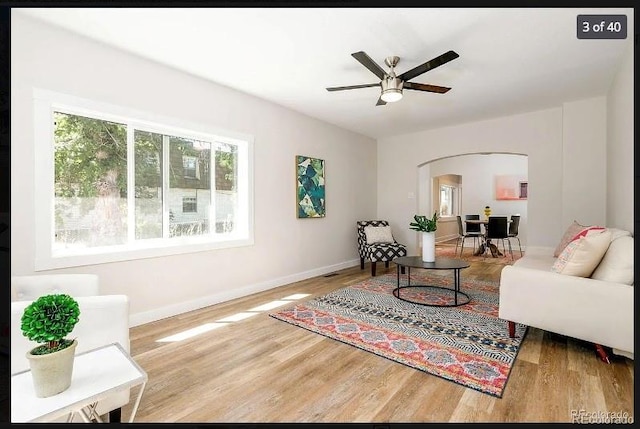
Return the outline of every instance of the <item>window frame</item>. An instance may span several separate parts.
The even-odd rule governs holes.
[[[34,162],[35,271],[175,255],[209,250],[254,245],[254,140],[253,136],[124,107],[73,96],[39,88],[33,88],[34,125]],[[236,218],[238,229],[230,233],[216,233],[213,227],[209,235],[139,240],[126,244],[82,249],[82,254],[63,252],[58,256],[53,254],[53,246],[55,230],[54,209],[55,193],[53,115],[54,111],[91,117],[97,119],[127,124],[128,143],[133,141],[134,129],[211,142],[213,151],[217,142],[234,144],[238,147],[238,170],[237,174],[238,210]],[[132,219],[135,200],[133,189],[134,181],[128,179],[128,217]],[[134,159],[134,145],[127,144],[127,159]],[[128,178],[134,177],[134,162],[128,162]]]

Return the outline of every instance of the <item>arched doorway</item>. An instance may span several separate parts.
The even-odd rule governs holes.
[[[509,215],[517,214],[521,215],[519,235],[523,248],[526,244],[527,202],[529,189],[528,178],[528,155],[508,153],[471,153],[453,156],[430,161],[418,166],[418,207],[421,214],[431,215],[437,210],[441,215],[436,233],[436,241],[440,242],[455,238],[458,232],[456,216],[468,214],[483,214],[484,207],[488,205],[492,210],[492,215]],[[446,212],[442,213],[443,197],[445,201],[452,197],[453,207],[444,207]]]

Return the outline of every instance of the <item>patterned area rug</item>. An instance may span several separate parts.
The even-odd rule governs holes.
[[[496,397],[501,397],[527,327],[516,323],[516,339],[508,336],[507,322],[498,318],[498,283],[462,279],[461,290],[471,297],[470,303],[457,307],[431,307],[406,302],[393,297],[392,292],[396,285],[396,276],[392,273],[371,278],[358,284],[334,291],[326,295],[271,313],[270,316],[411,367]],[[450,287],[453,276],[439,276],[424,270],[413,269],[410,283]],[[430,301],[440,299],[441,289],[414,288],[401,290],[401,296],[406,299]]]
[[[460,247],[459,245],[456,253],[455,241],[454,244],[439,244],[441,243],[436,244],[436,256],[462,259],[469,262],[476,262],[481,261],[486,263],[506,265],[510,265],[522,257],[518,248],[517,243],[513,252],[513,261],[507,249],[506,255],[496,257],[492,257],[490,253],[488,253],[484,256],[473,256],[474,249],[470,242],[465,243],[464,254],[460,257]],[[500,252],[502,252],[502,246],[500,246]]]

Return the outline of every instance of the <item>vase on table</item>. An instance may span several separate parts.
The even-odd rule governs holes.
[[[423,262],[435,262],[435,232],[422,232],[422,258]]]
[[[485,206],[484,211],[485,216],[487,220],[491,214],[491,208],[489,206]]]
[[[26,355],[31,371],[34,389],[36,398],[45,398],[56,395],[68,389],[71,385],[75,353],[78,342],[75,338],[71,345],[63,349],[47,354],[31,354],[37,347],[27,352]]]

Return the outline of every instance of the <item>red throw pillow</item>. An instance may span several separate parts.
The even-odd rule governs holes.
[[[595,226],[591,226],[585,228],[574,236],[570,241],[571,242],[572,242],[582,237],[586,237],[595,233],[599,233],[606,229],[605,227]]]

